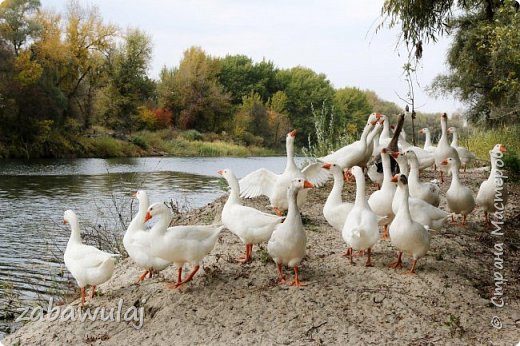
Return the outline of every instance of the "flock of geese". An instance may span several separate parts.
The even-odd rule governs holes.
[[[138,191],[135,195],[139,202],[139,208],[124,235],[124,247],[135,264],[145,270],[138,283],[173,264],[177,267],[177,281],[168,285],[172,288],[178,288],[190,281],[199,270],[202,259],[212,251],[221,231],[227,228],[245,244],[245,252],[240,258],[242,264],[252,260],[253,245],[267,242],[267,251],[277,265],[278,283],[286,283],[283,265],[293,268],[294,276],[289,285],[301,286],[298,268],[305,255],[307,239],[300,213],[309,189],[323,185],[332,174],[334,183],[323,209],[323,215],[332,228],[340,232],[347,246],[345,253],[351,263],[354,250],[367,255],[366,266],[372,266],[371,249],[381,237],[379,229],[383,225],[382,239],[388,239],[398,251],[398,258],[389,265],[393,268],[402,268],[402,253],[411,254],[412,263],[409,273],[415,273],[417,260],[426,254],[430,246],[430,229],[438,230],[444,225],[450,214],[439,208],[441,197],[439,181],[423,182],[420,178],[420,171],[430,167],[439,169],[442,182],[446,173],[450,173],[453,178],[445,195],[453,223],[455,214],[462,214],[462,226],[477,203],[484,210],[486,223],[490,223],[489,214],[494,211],[494,198],[498,183],[495,179],[498,160],[506,149],[504,145],[498,143],[489,152],[491,160],[491,171],[488,179],[482,183],[475,199],[470,189],[462,184],[459,178],[460,165],[465,167],[475,156],[465,148],[458,146],[456,128],[447,128],[447,117],[444,113],[440,118],[442,135],[436,147],[432,145],[429,129],[425,128],[420,130],[427,138],[423,149],[407,142],[403,131],[399,136],[397,152],[386,149],[391,139],[389,122],[385,114],[371,113],[360,139],[300,169],[294,161],[294,143],[296,131],[288,132],[286,139],[287,163],[283,174],[276,174],[264,168],[252,172],[239,181],[229,168],[217,171],[227,182],[230,188],[229,196],[222,210],[221,223],[209,225],[184,225],[169,227],[173,217],[172,211],[162,202],[150,204],[145,190]],[[64,212],[64,222],[71,225],[71,235],[64,254],[64,262],[81,289],[81,304],[85,304],[85,287],[91,285],[93,298],[96,286],[112,278],[116,256],[82,243],[78,218],[72,210]],[[266,195],[275,214],[269,214],[243,204],[241,197],[251,198]],[[341,200],[344,182],[355,178],[356,186],[355,203]],[[365,172],[380,188],[367,198]],[[188,262],[192,267],[191,272],[183,278],[183,267]],[[399,174],[392,174],[392,158],[397,162]],[[374,156],[381,159],[382,173],[374,161]],[[158,219],[149,230],[145,224],[151,219]],[[448,133],[453,133],[453,143],[448,143]]]

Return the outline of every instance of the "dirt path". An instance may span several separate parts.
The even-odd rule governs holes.
[[[139,270],[127,259],[119,263],[113,278],[101,287],[102,295],[94,299],[89,307],[116,307],[121,297],[124,301],[122,312],[133,306],[144,310],[144,326],[138,331],[128,322],[106,321],[83,322],[45,321],[31,322],[2,341],[5,345],[20,344],[82,344],[123,345],[262,344],[306,345],[311,344],[388,344],[411,345],[444,344],[484,344],[511,345],[520,341],[520,286],[517,281],[520,271],[520,186],[510,184],[504,236],[493,236],[490,229],[483,226],[481,210],[477,208],[472,214],[466,227],[449,225],[440,232],[432,232],[431,249],[426,257],[418,261],[417,275],[410,276],[386,267],[394,259],[395,251],[388,241],[380,241],[374,249],[374,268],[364,268],[364,258],[357,258],[353,267],[339,254],[345,249],[341,235],[328,226],[320,211],[333,183],[329,182],[326,186],[309,193],[309,200],[302,212],[308,237],[307,255],[301,269],[302,280],[308,285],[300,289],[276,284],[276,269],[263,246],[254,248],[254,262],[242,266],[235,260],[244,249],[239,239],[227,231],[223,232],[215,249],[204,261],[203,270],[182,290],[167,289],[164,281],[175,279],[174,267],[170,267],[157,278],[135,285]],[[225,199],[224,197],[205,207],[181,216],[179,223],[208,223],[218,218]],[[494,272],[500,272],[508,281],[504,285],[504,308],[494,307],[490,300],[495,290]],[[476,191],[488,172],[475,170],[462,176],[462,181]],[[494,267],[494,245],[503,242],[503,271]],[[355,185],[348,185],[344,193],[346,200],[354,200]],[[262,198],[246,203],[263,209],[269,203]],[[503,326],[500,330],[490,326],[493,315],[499,317]],[[446,182],[442,187],[444,192],[449,188]],[[409,266],[409,259],[405,257],[405,265]]]

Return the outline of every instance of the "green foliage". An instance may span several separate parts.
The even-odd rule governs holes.
[[[371,113],[373,109],[370,103],[366,93],[357,88],[351,87],[353,88],[344,88],[336,90],[334,98],[334,105],[336,117],[335,118],[335,122],[331,125],[335,127],[346,128],[348,123],[349,126],[355,126],[356,132],[361,132],[366,122],[367,114]]]
[[[277,75],[277,79],[281,86],[287,97],[286,109],[288,113],[292,125],[300,131],[301,135],[297,136],[297,142],[300,144],[306,144],[309,138],[314,139],[315,134],[312,132],[313,126],[313,116],[312,105],[320,105],[324,103],[329,105],[333,102],[334,96],[334,90],[330,82],[324,74],[318,74],[310,69],[299,66],[285,70],[280,70]]]
[[[137,146],[143,149],[148,149],[148,145],[144,138],[141,136],[133,136],[131,140],[132,143]]]
[[[312,109],[313,112],[314,126],[316,137],[315,141],[309,137],[309,146],[303,149],[304,155],[309,158],[314,158],[326,155],[335,150],[356,140],[352,133],[347,133],[347,127],[340,128],[335,125],[334,127],[336,114],[335,109],[327,107],[324,102],[319,110]]]
[[[202,134],[199,131],[195,130],[188,130],[186,131],[181,133],[180,137],[185,139],[189,141],[201,141],[203,138]]]
[[[4,38],[12,47],[15,54],[17,56],[25,43],[38,34],[40,27],[34,17],[34,15],[40,6],[40,0],[5,0],[0,3],[0,37]]]

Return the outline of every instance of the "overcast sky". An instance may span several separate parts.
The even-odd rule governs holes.
[[[199,46],[212,56],[243,54],[250,57],[255,61],[269,60],[282,69],[301,65],[326,75],[336,88],[353,87],[373,90],[382,98],[404,106],[398,95],[405,97],[407,90],[402,68],[407,54],[405,50],[396,51],[397,31],[392,32],[385,28],[376,34],[375,29],[380,20],[379,13],[384,0],[218,0],[170,1],[146,0],[79,0],[83,4],[92,4],[98,7],[104,20],[122,28],[135,27],[142,29],[151,36],[153,43],[153,58],[150,70],[151,77],[156,78],[162,66],[178,66],[184,50],[192,46]],[[416,86],[416,110],[428,112],[453,112],[463,107],[451,99],[432,99],[423,90],[437,74],[445,72],[445,55],[449,42],[443,40],[436,45],[424,45],[424,57],[418,72],[420,86]],[[67,2],[63,0],[41,0],[42,6],[63,12]]]

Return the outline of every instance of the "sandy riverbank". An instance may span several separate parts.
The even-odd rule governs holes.
[[[339,254],[345,249],[341,235],[328,226],[320,211],[333,182],[309,193],[309,200],[302,212],[309,240],[306,258],[301,269],[302,280],[308,284],[302,288],[276,285],[276,267],[268,257],[264,247],[254,247],[254,261],[244,266],[235,260],[243,250],[240,240],[226,230],[222,233],[215,249],[204,261],[203,268],[191,283],[181,290],[168,289],[164,282],[175,278],[173,266],[161,273],[161,277],[147,280],[139,286],[134,283],[140,272],[128,258],[120,262],[112,279],[100,287],[102,294],[88,305],[92,310],[97,307],[116,307],[122,297],[124,311],[133,306],[144,311],[144,325],[137,331],[130,322],[104,321],[83,322],[45,321],[31,322],[1,341],[6,345],[97,344],[101,345],[222,344],[378,344],[387,343],[404,345],[449,344],[486,344],[511,345],[520,341],[520,286],[517,281],[520,265],[520,186],[510,184],[507,222],[503,225],[504,237],[492,236],[482,221],[482,211],[477,207],[465,228],[449,224],[439,232],[433,231],[431,249],[427,256],[418,262],[417,275],[410,276],[386,267],[394,259],[395,251],[388,241],[380,241],[374,249],[374,268],[364,268],[364,259],[357,258],[353,267]],[[494,291],[494,244],[504,242],[504,269],[500,272],[509,280],[505,285],[505,307],[495,308],[490,301]],[[207,206],[181,216],[179,223],[209,223],[219,218],[225,198],[221,198]],[[462,181],[476,191],[488,173],[481,170],[474,170],[462,176]],[[246,203],[264,209],[268,203],[266,199],[260,198]],[[344,197],[351,202],[354,198],[354,184],[345,188]],[[498,316],[503,324],[502,329],[493,328],[490,322],[493,316]],[[409,265],[409,259],[405,257],[405,265]],[[443,192],[449,187],[445,182]]]

